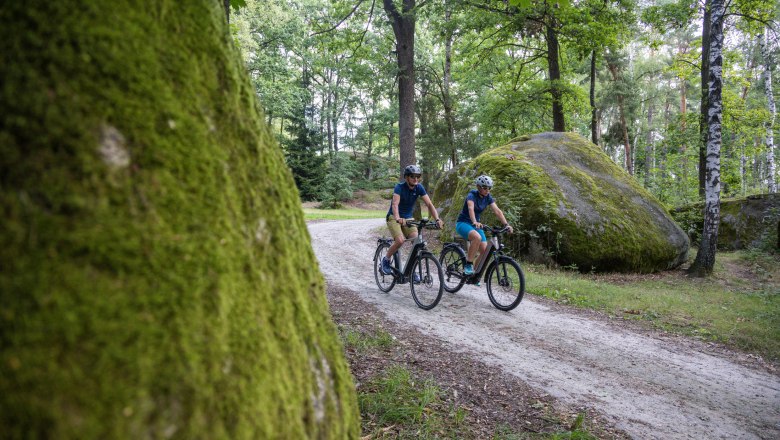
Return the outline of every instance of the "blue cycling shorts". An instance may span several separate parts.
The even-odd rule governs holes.
[[[456,222],[456,232],[463,238],[468,241],[468,237],[469,233],[473,230],[477,231],[480,234],[482,242],[486,242],[486,235],[482,229],[477,229],[470,224],[465,222]]]

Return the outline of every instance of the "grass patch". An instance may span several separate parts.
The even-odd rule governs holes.
[[[363,352],[369,350],[387,348],[393,345],[396,340],[387,331],[380,330],[373,334],[368,334],[348,328],[339,326],[339,331],[345,348],[352,349]]]
[[[364,434],[368,434],[372,438],[401,438],[416,439],[457,438],[458,429],[465,419],[465,409],[451,408],[442,401],[440,389],[430,380],[417,381],[409,370],[402,366],[394,365],[389,368],[380,376],[368,383],[359,393],[358,399],[363,421]]]
[[[375,218],[380,219],[384,219],[387,212],[386,210],[369,210],[353,208],[331,209],[303,208],[305,221],[314,220],[338,220],[361,219]]]
[[[717,253],[715,272],[710,278],[688,278],[680,270],[649,275],[583,274],[550,270],[540,266],[528,266],[527,290],[531,293],[547,297],[560,303],[603,311],[612,316],[649,322],[662,329],[703,339],[722,342],[737,348],[758,353],[771,360],[780,360],[780,256],[753,251],[738,251]]]

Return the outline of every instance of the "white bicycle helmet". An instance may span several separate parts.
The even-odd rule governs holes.
[[[417,165],[412,164],[414,165],[409,165],[405,167],[404,172],[404,177],[414,174],[421,174],[422,172],[421,168]]]
[[[492,188],[493,184],[492,180],[489,176],[485,175],[481,175],[475,179],[475,184],[478,186],[486,187],[488,188]]]

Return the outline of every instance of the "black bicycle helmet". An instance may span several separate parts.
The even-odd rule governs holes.
[[[414,165],[409,165],[405,167],[404,172],[404,177],[414,174],[418,174],[418,175],[422,173],[421,168],[417,165],[412,164]]]

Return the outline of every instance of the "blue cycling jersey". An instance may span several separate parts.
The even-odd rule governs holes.
[[[396,185],[394,189],[394,194],[398,194],[400,196],[400,200],[398,209],[400,218],[412,218],[415,204],[418,197],[428,195],[423,185],[418,183],[415,187],[409,189],[409,185],[405,181]],[[392,209],[392,201],[387,215],[393,217]]]
[[[479,222],[482,211],[495,201],[491,194],[489,192],[485,197],[481,197],[477,189],[473,189],[468,193],[463,205],[463,207],[457,219],[457,222],[463,222],[471,224],[471,220],[469,215],[467,202],[470,200],[474,202],[474,211],[477,222]]]

